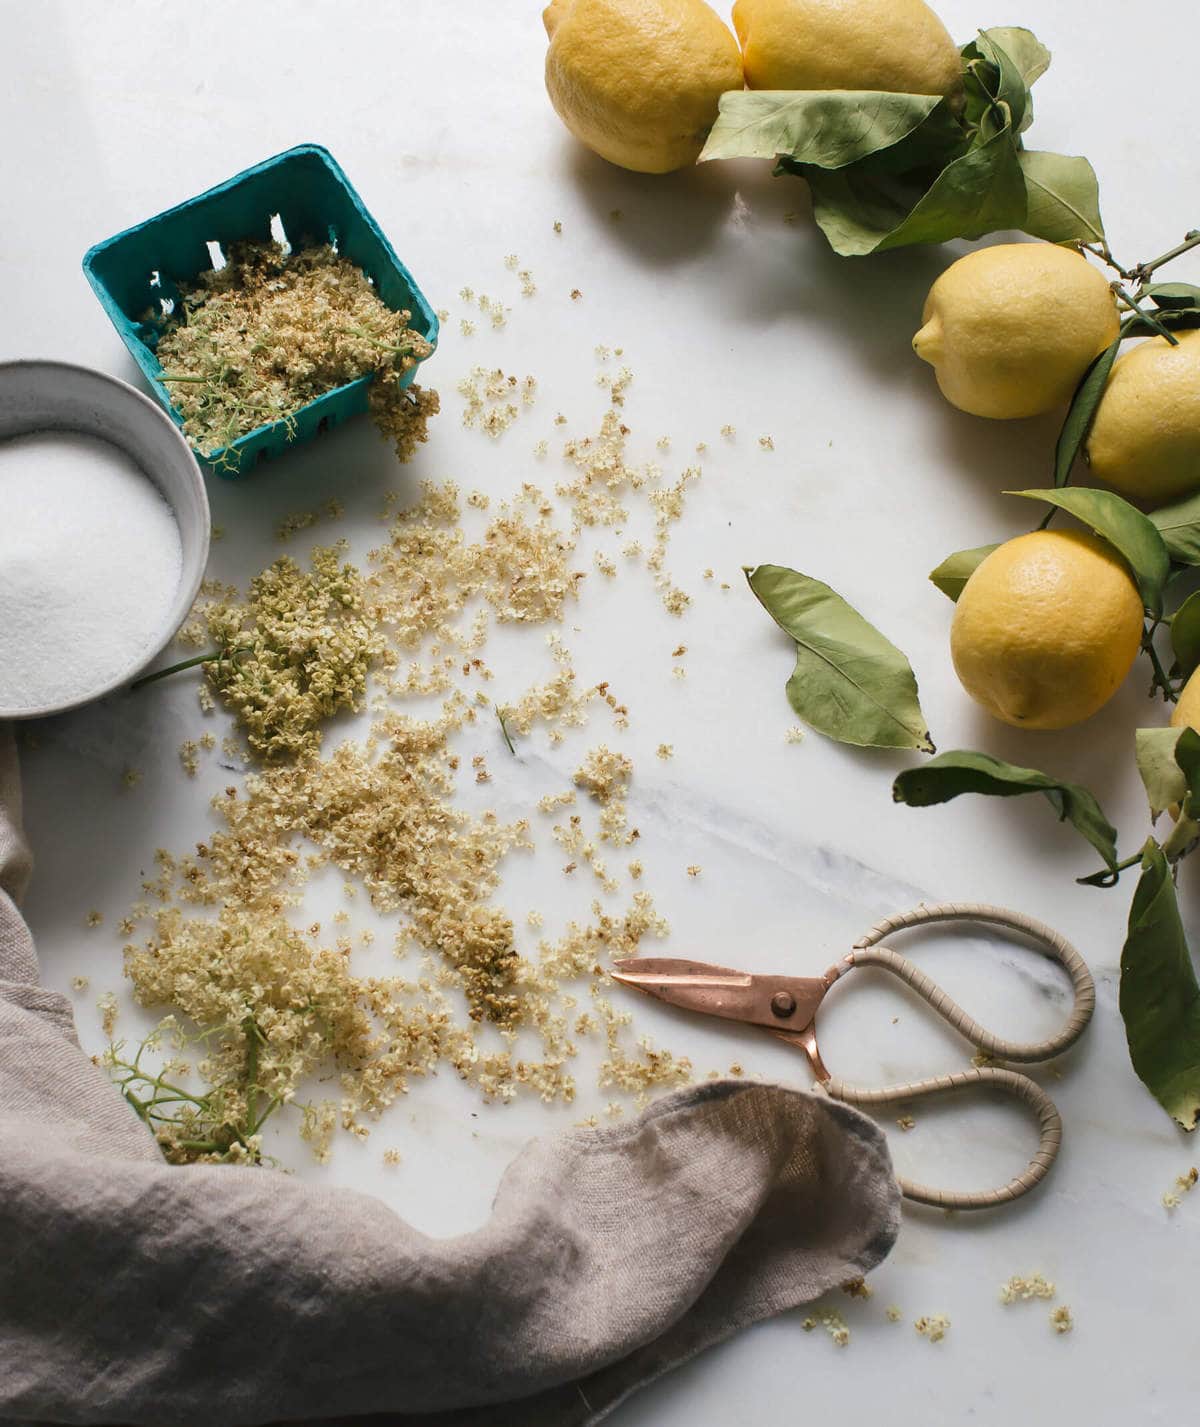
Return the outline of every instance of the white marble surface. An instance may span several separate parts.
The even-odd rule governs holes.
[[[215,575],[242,579],[272,558],[277,518],[337,493],[357,550],[368,546],[381,490],[447,475],[501,494],[548,474],[530,455],[561,409],[578,433],[599,421],[593,345],[622,345],[636,376],[626,414],[642,457],[669,433],[675,460],[707,440],[704,476],[672,541],[669,567],[696,600],[679,624],[659,610],[643,575],[588,589],[568,632],[583,677],[608,678],[631,705],[636,817],[650,885],[674,928],[667,950],[764,969],[819,971],[877,916],[927,897],[1006,902],[1059,925],[1087,955],[1099,981],[1099,1011],[1085,1044],[1043,1079],[1064,1109],[1068,1136],[1062,1161],[1044,1192],[1009,1211],[980,1218],[911,1214],[868,1303],[840,1301],[854,1335],[844,1352],[791,1317],[750,1331],[632,1400],[611,1419],[621,1427],[750,1426],[818,1419],[848,1424],[1166,1423],[1190,1419],[1199,1378],[1195,1306],[1200,1197],[1168,1216],[1159,1196],[1197,1155],[1132,1077],[1114,998],[1129,884],[1108,893],[1075,886],[1092,854],[1038,802],[973,800],[921,812],[891,805],[889,778],[909,757],[786,741],[788,650],[740,582],[743,563],[789,562],[831,582],[909,652],[938,745],[980,747],[1091,783],[1132,849],[1146,832],[1129,730],[1154,718],[1137,676],[1091,724],[1059,735],[1023,735],[988,722],[960,693],[946,651],[950,607],[924,576],[946,552],[1020,531],[1030,514],[999,493],[1047,475],[1054,420],[992,426],[949,410],[908,347],[926,287],[954,253],[930,249],[852,263],[832,258],[804,217],[804,189],[759,165],[716,166],[659,180],[624,174],[577,150],[552,114],[541,87],[543,40],[535,4],[254,3],[6,3],[0,3],[5,52],[0,356],[70,357],[132,379],[133,367],[81,276],[78,259],[91,243],[300,140],[333,150],[434,303],[454,313],[429,374],[446,408],[419,460],[403,471],[362,421],[240,484],[212,483]],[[29,908],[50,985],[88,974],[92,990],[78,998],[81,1036],[99,1049],[95,993],[122,985],[116,924],[156,846],[186,849],[209,828],[208,797],[232,776],[211,760],[194,782],[182,775],[176,747],[201,727],[193,689],[182,681],[42,726],[26,763],[29,825],[40,865]],[[957,38],[981,23],[1029,23],[1056,53],[1037,91],[1036,143],[1094,160],[1114,251],[1145,259],[1200,221],[1186,81],[1136,82],[1114,28],[1085,0],[1035,0],[999,13],[948,0],[941,7]],[[582,1110],[483,1107],[450,1076],[416,1086],[365,1148],[342,1146],[330,1170],[311,1167],[286,1131],[275,1146],[302,1173],[374,1190],[429,1232],[454,1233],[481,1222],[500,1171],[524,1138],[576,1119]],[[830,1004],[824,1030],[829,1063],[864,1082],[903,1078],[963,1063],[964,1049],[901,995],[851,982]],[[1004,1033],[1049,1031],[1064,999],[1039,959],[979,941],[925,942],[920,958],[970,1008]],[[1032,1148],[1030,1125],[1005,1107],[955,1102],[892,1140],[900,1166],[935,1180],[978,1186],[1012,1173]],[[805,1065],[766,1037],[684,1019],[639,1002],[638,1027],[709,1066],[803,1079]],[[455,382],[478,360],[539,377],[539,404],[495,445],[459,426]],[[568,777],[583,741],[555,750],[535,737],[511,760],[493,729],[475,735],[496,776],[488,800],[511,814]],[[585,913],[592,889],[564,880],[553,847],[511,865],[503,895],[516,910],[540,905],[550,923]],[[1200,39],[1200,19],[1182,0],[1149,0],[1138,8],[1137,55],[1173,54]],[[999,1307],[997,1285],[1032,1269],[1054,1278],[1077,1319],[1073,1335],[1056,1338],[1043,1303]],[[464,340],[456,329],[464,283],[512,302],[508,329]],[[492,646],[504,696],[525,686],[544,657],[537,635]],[[915,1336],[913,1318],[948,1313],[951,1333],[935,1347]],[[502,261],[515,251],[540,288],[526,301]],[[1183,875],[1184,910],[1200,933],[1194,874]],[[121,795],[119,775],[131,763],[146,775],[136,793]],[[687,681],[671,677],[671,649],[686,643]],[[379,1165],[389,1143],[405,1155],[396,1171]],[[605,1100],[582,1074],[583,1109]],[[105,912],[105,928],[84,930],[91,908]],[[141,1024],[125,1003],[122,1030]]]

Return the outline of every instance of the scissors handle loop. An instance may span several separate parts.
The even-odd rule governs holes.
[[[1008,909],[977,903],[949,903],[925,906],[882,920],[859,941],[844,964],[848,968],[871,965],[889,971],[907,983],[972,1044],[998,1059],[1027,1063],[1049,1059],[1070,1047],[1084,1031],[1095,1009],[1094,981],[1081,957],[1060,934],[1039,921]],[[1031,938],[1043,953],[1060,964],[1071,978],[1074,991],[1073,1007],[1061,1031],[1041,1043],[1010,1042],[987,1031],[916,965],[879,943],[893,933],[921,925],[952,921],[969,921],[999,926]],[[1009,1203],[1030,1191],[1043,1179],[1060,1151],[1063,1121],[1051,1098],[1028,1076],[1000,1067],[978,1067],[901,1085],[877,1089],[861,1088],[832,1077],[824,1085],[831,1097],[861,1107],[875,1106],[981,1086],[1012,1094],[1032,1110],[1039,1121],[1039,1148],[1024,1172],[998,1188],[982,1191],[948,1191],[900,1178],[900,1191],[910,1200],[947,1209],[986,1209]]]
[[[901,1177],[898,1181],[902,1195],[912,1201],[948,1209],[987,1209],[1007,1204],[1033,1189],[1045,1176],[1057,1156],[1062,1140],[1062,1119],[1052,1099],[1028,1076],[998,1067],[978,1067],[903,1085],[875,1089],[853,1086],[833,1077],[824,1086],[830,1097],[863,1108],[914,1099],[981,1085],[1011,1094],[1032,1108],[1039,1121],[1039,1148],[1023,1173],[996,1189],[979,1191],[959,1191],[943,1190]]]
[[[1054,929],[1021,913],[994,906],[975,903],[945,903],[917,908],[881,921],[856,943],[850,961],[853,966],[876,966],[901,978],[970,1043],[995,1058],[1018,1063],[1042,1062],[1060,1054],[1076,1042],[1086,1028],[1094,1011],[1096,998],[1093,978],[1078,952]],[[964,921],[1000,926],[1031,938],[1042,953],[1062,966],[1072,981],[1074,996],[1073,1009],[1059,1032],[1041,1043],[1011,1042],[990,1032],[959,1006],[936,982],[912,962],[879,943],[893,933],[925,924]]]

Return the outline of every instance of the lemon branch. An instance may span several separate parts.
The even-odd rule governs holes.
[[[1141,647],[1148,657],[1152,665],[1153,677],[1149,693],[1151,698],[1160,691],[1165,702],[1177,702],[1178,694],[1162,662],[1154,643],[1154,637],[1164,621],[1154,620],[1144,630]]]

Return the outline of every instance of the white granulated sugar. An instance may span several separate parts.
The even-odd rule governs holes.
[[[18,713],[68,703],[102,688],[151,650],[178,589],[181,570],[181,541],[174,514],[153,484],[131,458],[107,441],[74,432],[48,431],[0,440],[0,712]]]

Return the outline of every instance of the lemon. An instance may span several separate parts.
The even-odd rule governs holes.
[[[1127,675],[1139,650],[1143,628],[1143,606],[1129,571],[1113,549],[1090,532],[1069,530],[1035,532],[1009,540],[986,557],[971,575],[958,599],[951,629],[951,649],[955,670],[966,692],[997,718],[1014,725],[1034,729],[1060,729],[1087,719],[1108,700]]]
[[[1126,497],[1150,506],[1166,503],[1200,487],[1200,330],[1180,332],[1175,347],[1161,337],[1152,338],[1120,357],[1114,365],[1095,414],[1086,449],[1093,474]]]
[[[568,129],[585,145],[616,165],[640,172],[663,173],[695,162],[717,114],[720,94],[743,87],[741,56],[731,31],[702,0],[552,0],[542,14],[550,40],[544,75],[551,102]]]
[[[936,14],[920,0],[736,0],[732,18],[742,47],[746,82],[751,89],[849,89],[949,95],[961,88],[961,59],[953,40]]]
[[[943,395],[957,408],[976,415],[1002,419],[1026,417],[1048,411],[1068,401],[1089,363],[1117,337],[1119,322],[1115,300],[1102,274],[1076,252],[1046,242],[995,245],[972,252],[952,264],[934,283],[925,302],[922,327],[912,341],[916,354],[933,366]]]
[[[1200,733],[1200,670],[1196,670],[1189,677],[1182,690],[1172,712],[1169,724],[1173,727],[1189,727]]]

